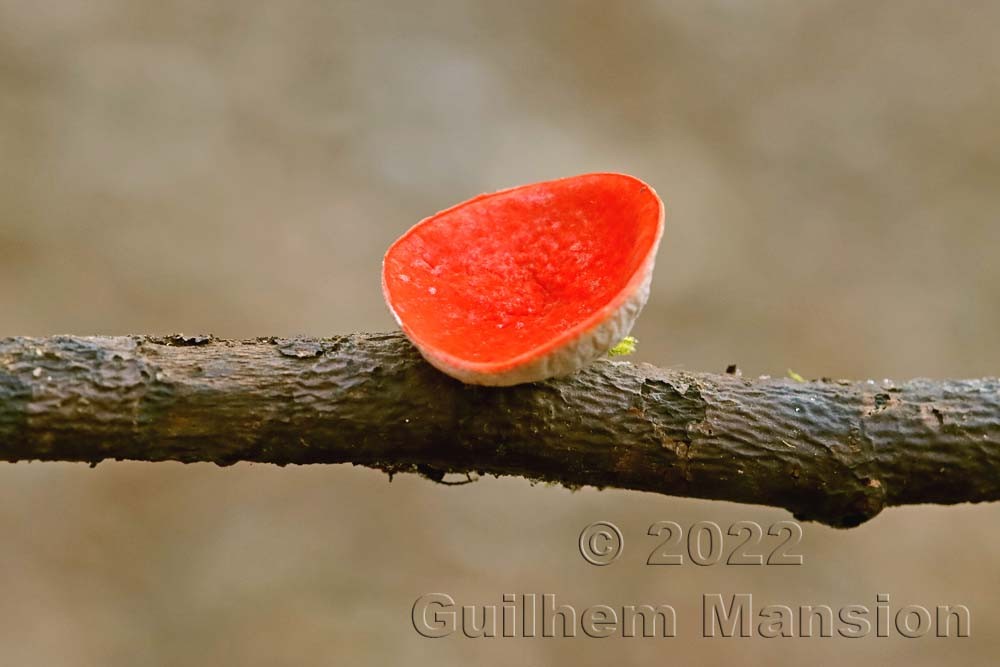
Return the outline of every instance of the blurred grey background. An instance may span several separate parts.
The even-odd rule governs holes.
[[[639,360],[693,370],[720,371],[735,361],[748,374],[891,378],[996,375],[1000,370],[1000,151],[1000,4],[990,3],[734,1],[674,2],[166,2],[110,0],[0,1],[0,334],[214,333],[225,338],[393,329],[379,290],[383,249],[416,220],[480,192],[588,171],[623,170],[651,182],[668,203],[668,225],[649,305],[636,328]],[[644,529],[660,519],[771,522],[790,517],[780,510],[617,491],[570,490],[513,479],[487,479],[455,489],[345,466],[297,468],[126,463],[84,464],[0,464],[0,663],[7,665],[585,664],[648,661],[684,664],[842,664],[846,660],[913,665],[992,665],[1000,648],[1000,505],[891,509],[858,530],[838,531],[807,523],[801,568],[652,568],[641,565],[655,544]],[[412,631],[408,614],[419,594],[442,591],[467,604],[499,604],[502,592],[548,592],[576,605],[670,602],[678,610],[681,637],[671,640],[425,640]],[[973,610],[971,639],[698,639],[700,594],[751,592],[760,603],[875,605],[875,593],[891,593],[893,605],[963,603]],[[581,527],[600,518],[618,522],[627,536],[626,554],[610,568],[591,568],[576,552]]]

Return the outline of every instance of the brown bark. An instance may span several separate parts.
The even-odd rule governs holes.
[[[569,378],[507,388],[474,387],[455,382],[427,365],[400,334],[352,334],[326,339],[226,341],[206,337],[0,338],[0,460],[100,461],[110,459],[291,463],[354,463],[393,472],[472,472],[521,476],[570,485],[612,486],[676,495],[780,506],[800,517],[838,526],[861,524],[889,505],[1000,500],[1000,382],[996,379],[931,381],[916,380],[900,384],[834,381],[800,382],[684,372],[604,360]]]

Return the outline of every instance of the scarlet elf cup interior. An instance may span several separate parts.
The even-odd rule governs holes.
[[[422,220],[392,244],[384,257],[382,279],[384,298],[403,331],[432,366],[463,382],[485,385],[510,385],[568,375],[590,364],[627,335],[648,297],[655,256],[664,227],[664,205],[651,186],[632,176],[613,173],[596,173],[525,185],[476,197]]]

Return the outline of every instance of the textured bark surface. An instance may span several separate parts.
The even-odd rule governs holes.
[[[99,461],[109,459],[292,463],[353,463],[390,471],[493,473],[577,485],[607,486],[784,507],[799,517],[842,527],[862,523],[889,505],[1000,500],[1000,381],[994,379],[889,383],[830,381],[807,382],[692,373],[604,360],[569,378],[506,388],[475,387],[457,383],[429,366],[399,333],[350,335],[324,339],[225,341],[208,337],[0,338],[0,460]]]

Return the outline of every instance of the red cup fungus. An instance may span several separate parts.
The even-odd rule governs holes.
[[[664,207],[655,190],[635,177],[613,173],[593,173],[517,187],[473,198],[420,221],[389,247],[383,260],[382,282],[385,299],[400,327],[428,362],[454,378],[470,384],[504,386],[568,375],[590,364],[627,335],[648,297],[655,254],[663,231]]]

